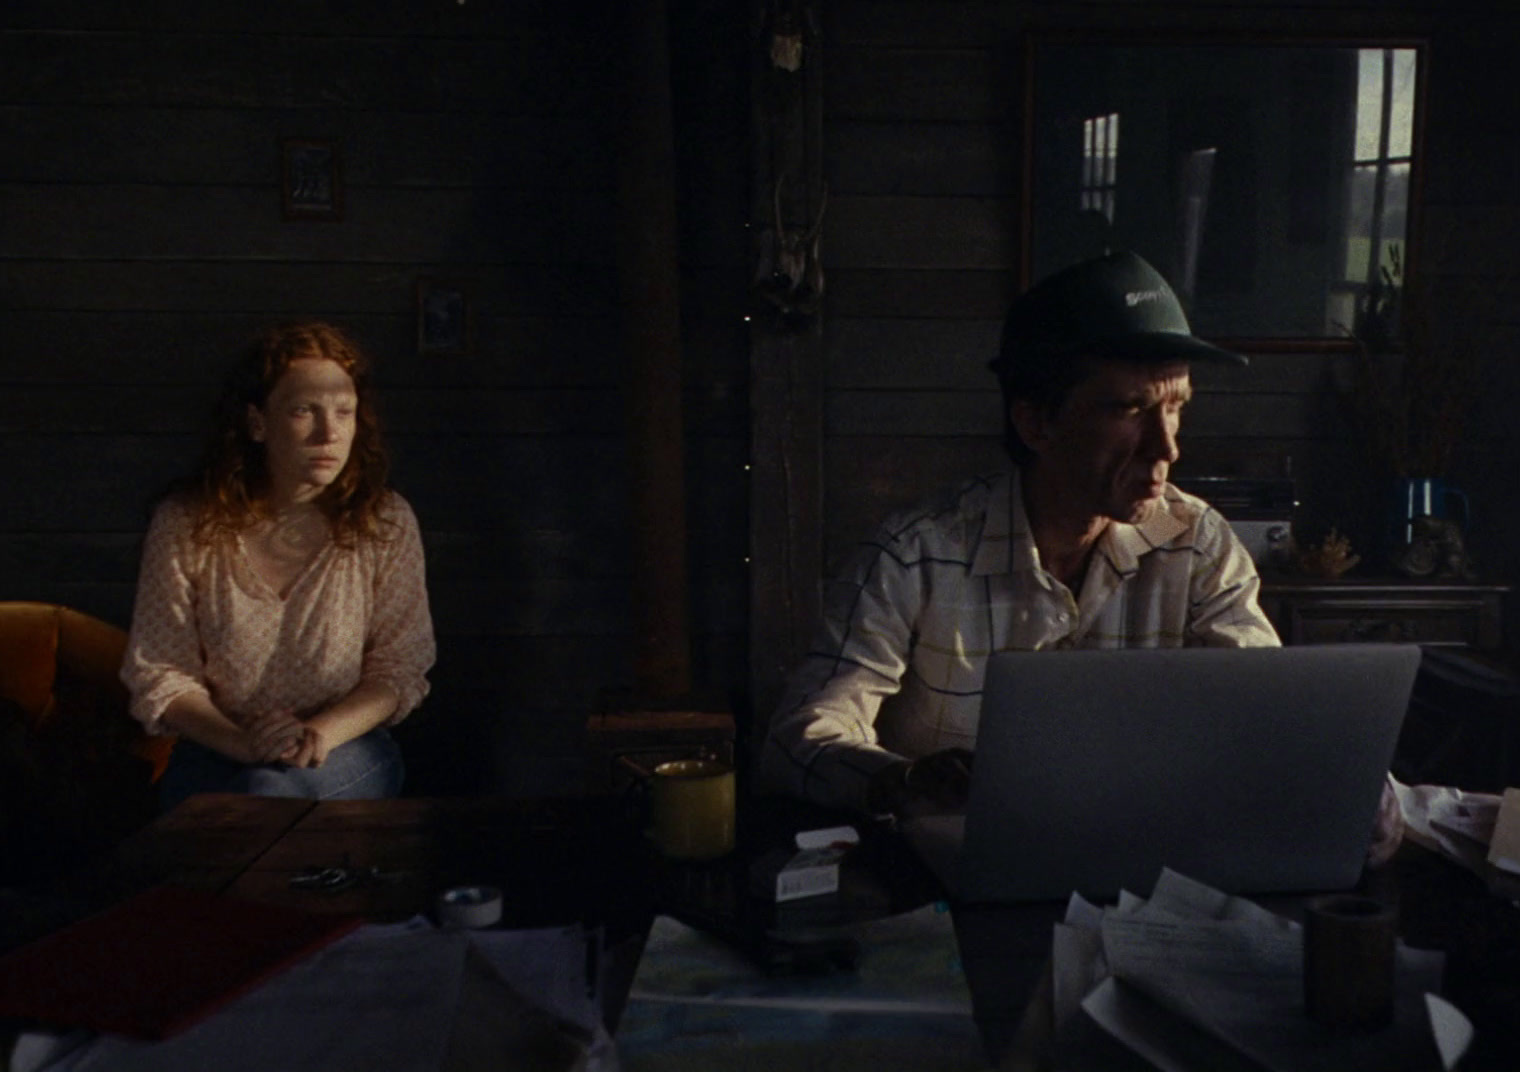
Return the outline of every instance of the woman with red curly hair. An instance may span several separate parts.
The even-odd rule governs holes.
[[[159,791],[164,810],[196,791],[224,791],[276,796],[377,797],[398,794],[404,772],[399,750],[387,731],[423,700],[435,654],[419,528],[408,502],[386,486],[387,467],[365,357],[347,334],[323,322],[305,322],[269,329],[244,353],[228,379],[201,470],[158,504],[146,538],[123,677],[132,694],[131,713],[151,732],[180,736]]]

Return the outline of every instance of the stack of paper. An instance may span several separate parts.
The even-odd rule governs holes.
[[[1175,1072],[1250,1068],[1297,1072],[1452,1068],[1471,1042],[1472,1027],[1463,1015],[1437,996],[1443,962],[1441,953],[1398,947],[1394,1024],[1384,1030],[1359,1033],[1337,1032],[1311,1021],[1304,1010],[1301,930],[1295,922],[1166,870],[1148,900],[1124,893],[1117,905],[1103,910],[1074,896],[1054,935],[1052,1004],[1058,1060],[1067,1068],[1091,1067],[1118,1042],[1140,1060],[1133,1065]]]

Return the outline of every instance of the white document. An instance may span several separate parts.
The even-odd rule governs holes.
[[[1071,926],[1096,930],[1101,923],[1105,909],[1088,901],[1079,894],[1073,891],[1068,900],[1064,922]]]
[[[1084,999],[1110,974],[1102,949],[1102,936],[1098,929],[1058,923],[1054,929],[1052,944],[1052,1016],[1054,1028],[1059,1032],[1082,1006]]]
[[[1437,1045],[1444,1068],[1452,1069],[1466,1052],[1473,1040],[1474,1028],[1470,1021],[1458,1010],[1448,1002],[1434,994],[1426,994],[1425,999]]]
[[[1098,984],[1083,1001],[1081,1007],[1094,1021],[1160,1072],[1260,1072],[1259,1068],[1243,1056],[1186,1021],[1161,1009],[1139,992],[1109,977]]]
[[[1263,907],[1248,898],[1227,894],[1169,869],[1163,869],[1151,896],[1140,911],[1167,915],[1180,919],[1234,920],[1273,929],[1296,931],[1298,924]]]
[[[1399,944],[1395,1025],[1381,1032],[1353,1035],[1333,1033],[1308,1019],[1303,1007],[1302,938],[1298,925],[1241,898],[1228,895],[1168,871],[1158,880],[1152,899],[1121,898],[1121,906],[1103,913],[1095,944],[1090,929],[1069,922],[1058,929],[1051,948],[1058,1030],[1070,1015],[1073,994],[1087,986],[1079,1007],[1113,1036],[1165,1072],[1217,1068],[1229,1061],[1292,1072],[1451,1068],[1471,1040],[1471,1025],[1459,1011],[1430,993],[1439,988],[1442,954],[1410,949]],[[1068,919],[1091,920],[1090,906],[1069,908]],[[1077,938],[1071,931],[1088,929],[1089,938]]]

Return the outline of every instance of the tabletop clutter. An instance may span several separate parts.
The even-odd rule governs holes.
[[[1339,895],[1310,902],[1305,925],[1170,871],[1163,871],[1148,899],[1124,892],[1115,905],[1099,908],[1074,894],[1053,936],[1051,1008],[1055,1051],[1073,1067],[1099,1063],[1114,1041],[1163,1070],[1252,1068],[1294,1072],[1453,1068],[1471,1043],[1472,1027],[1462,1013],[1439,996],[1444,954],[1409,948],[1396,940],[1393,910],[1367,898]]]
[[[674,864],[655,898],[653,923],[617,989],[620,1015],[606,1016],[607,945],[596,925],[513,926],[498,880],[447,884],[430,898],[430,914],[378,925],[335,907],[354,888],[396,881],[376,866],[317,867],[292,871],[281,883],[313,910],[161,885],[0,958],[0,1014],[26,1023],[10,1053],[10,1072],[87,1072],[92,1069],[382,1067],[365,1062],[407,1054],[408,1067],[455,1069],[491,1053],[532,1054],[532,1068],[601,1070],[696,1067],[738,1042],[753,1067],[783,1067],[824,1045],[841,1068],[972,1069],[989,1067],[988,1034],[967,976],[957,907],[928,900],[907,911],[861,877],[882,870],[881,831],[838,826],[803,830],[766,851]],[[1022,1055],[1063,1068],[1327,1072],[1453,1069],[1474,1041],[1473,1023],[1441,994],[1445,955],[1399,941],[1397,909],[1364,895],[1329,895],[1279,912],[1164,869],[1147,897],[1126,891],[1104,907],[1075,894],[1040,917],[1041,987],[1028,1002],[1018,1054],[992,1054],[1002,1069]],[[1500,797],[1415,786],[1404,795],[1411,839],[1483,876],[1502,897],[1520,892],[1520,789]]]

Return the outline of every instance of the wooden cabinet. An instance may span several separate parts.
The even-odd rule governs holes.
[[[1461,582],[1417,581],[1392,578],[1350,578],[1323,580],[1264,576],[1259,602],[1285,644],[1313,644],[1355,642],[1399,642],[1459,646],[1494,652],[1502,645],[1502,600],[1509,587],[1503,585]]]
[[[1496,793],[1520,778],[1520,684],[1498,656],[1503,641],[1501,607],[1508,586],[1474,583],[1418,581],[1391,578],[1322,580],[1263,576],[1260,603],[1286,645],[1375,641],[1414,642],[1426,647],[1391,768],[1395,776],[1409,784],[1431,783]]]

